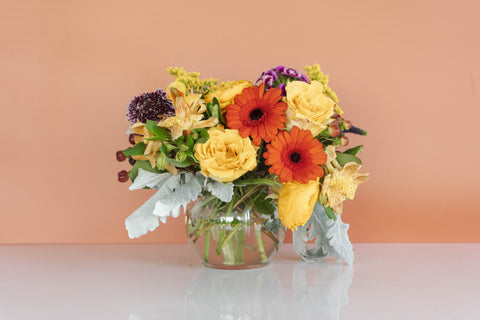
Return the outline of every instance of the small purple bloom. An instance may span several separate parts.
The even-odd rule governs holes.
[[[301,74],[296,70],[290,68],[286,68],[284,72],[285,72],[286,75],[297,78],[300,78]]]
[[[281,74],[284,74],[285,67],[283,66],[278,66],[275,68],[276,72],[277,72]]]
[[[272,77],[273,79],[273,81],[277,81],[278,80],[278,76],[276,72],[273,70],[269,70],[265,72],[264,73],[264,74]]]
[[[273,85],[274,81],[273,77],[269,76],[265,76],[267,77],[264,77],[263,81],[267,88],[271,88]]]
[[[283,83],[280,83],[278,87],[278,88],[282,90],[282,96],[286,96],[286,92],[285,87],[287,86]]]
[[[132,99],[127,109],[127,120],[133,124],[138,121],[145,123],[147,119],[150,120],[159,121],[159,116],[171,116],[175,115],[175,108],[173,104],[170,100],[166,98],[166,92],[161,89],[156,90],[158,91],[143,94]]]
[[[301,78],[301,81],[308,83],[309,83],[309,78],[306,76],[302,74],[300,80]]]

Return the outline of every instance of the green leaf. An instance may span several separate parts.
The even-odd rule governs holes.
[[[150,120],[147,119],[146,127],[154,136],[153,138],[145,139],[146,140],[169,140],[170,136],[167,130],[167,129],[158,126],[156,121]]]
[[[347,150],[343,151],[344,154],[349,154],[355,156],[362,150],[363,146],[364,145],[361,145],[354,147]]]
[[[274,219],[266,220],[263,224],[266,230],[271,232],[278,236],[281,224],[280,220],[277,218],[272,218]]]
[[[275,210],[273,205],[267,200],[265,199],[259,198],[254,202],[255,210],[259,213],[267,215],[273,215]]]
[[[324,207],[326,215],[331,219],[335,221],[336,220],[336,216],[333,209],[330,207]]]
[[[213,105],[215,106],[216,105],[220,106],[220,104],[217,98],[215,96],[212,101]]]
[[[342,167],[347,163],[350,162],[355,162],[359,164],[362,164],[361,160],[357,157],[353,155],[344,153],[336,152],[337,157],[335,158]]]
[[[193,164],[194,162],[189,158],[187,158],[183,161],[179,161],[169,158],[167,158],[167,162],[175,166],[180,168],[187,167]]]
[[[162,153],[166,156],[168,156],[168,150],[166,145],[164,144],[166,143],[162,143],[162,144],[159,150],[160,150],[161,154]]]
[[[179,145],[185,144],[185,138],[182,134],[180,137],[175,140],[175,142],[178,146]]]
[[[134,146],[123,151],[123,154],[126,156],[145,155],[144,154],[146,146],[142,141]]]
[[[186,141],[186,145],[187,145],[189,149],[193,149],[194,143],[194,141],[191,135],[188,135]]]
[[[208,131],[207,130],[203,130],[201,131],[200,132],[200,139],[196,141],[198,142],[196,143],[204,143],[208,141],[209,137]]]
[[[213,104],[209,102],[206,106],[207,112],[208,117],[211,117],[212,116]]]
[[[137,160],[128,174],[132,182],[135,180],[138,175],[138,169],[141,168],[147,171],[155,173],[160,173],[160,171],[155,168],[152,168],[149,161],[141,161]]]

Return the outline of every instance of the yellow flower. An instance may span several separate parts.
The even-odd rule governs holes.
[[[188,103],[183,92],[174,87],[170,87],[170,92],[175,108],[175,116],[167,118],[159,122],[158,126],[170,129],[172,138],[174,140],[178,139],[182,134],[187,135],[191,134],[193,129],[208,127],[212,127],[218,123],[218,119],[214,117],[203,121],[203,114],[206,110],[206,107],[202,99],[197,99],[192,103]]]
[[[183,83],[178,81],[174,81],[168,85],[167,90],[166,88],[167,95],[166,95],[168,99],[173,100],[175,100],[174,99],[171,94],[171,88],[174,88],[183,93],[185,97],[185,102],[186,100],[187,104],[192,105],[195,101],[200,100],[201,96],[201,94],[189,94],[186,87]]]
[[[163,142],[159,140],[144,140],[155,136],[146,128],[146,124],[141,122],[137,122],[133,125],[132,125],[129,131],[136,134],[135,139],[135,144],[142,142],[146,144],[144,155],[132,156],[133,160],[149,161],[152,168],[156,167],[156,163],[158,158],[160,154],[159,150]],[[167,164],[165,169],[173,174],[177,174],[177,170],[172,164]]]
[[[328,206],[332,208],[336,214],[341,214],[343,209],[343,201],[348,199],[353,200],[358,186],[358,185],[368,180],[370,174],[366,173],[361,174],[357,172],[362,166],[354,162],[350,162],[345,164],[343,168],[339,170],[335,170],[326,176],[325,177],[322,185],[321,194],[326,199],[325,206]]]
[[[209,177],[221,182],[230,182],[238,178],[248,171],[252,170],[257,166],[256,157],[256,150],[250,138],[242,138],[237,130],[225,129],[221,126],[208,129],[209,138],[205,144],[196,143],[195,148],[195,157],[199,162],[201,168],[201,172],[204,176]]]
[[[233,104],[235,96],[242,93],[243,89],[254,86],[251,82],[246,80],[241,80],[239,81],[225,82],[220,85],[215,91],[211,92],[205,96],[205,103],[213,102],[213,98],[215,97],[218,99],[222,113],[224,113],[227,105]]]
[[[319,179],[315,180],[311,180],[305,184],[301,184],[295,181],[284,184],[283,185],[279,192],[278,205],[279,218],[285,226],[292,230],[297,229],[298,226],[303,226],[309,219],[313,211],[314,206],[317,201],[319,190]]]
[[[323,85],[317,81],[313,81],[309,84],[301,81],[292,81],[286,85],[286,99],[288,106],[286,113],[287,117],[287,128],[290,129],[294,126],[311,131],[313,136],[315,136],[322,132],[333,119],[331,119],[336,103],[325,94]]]

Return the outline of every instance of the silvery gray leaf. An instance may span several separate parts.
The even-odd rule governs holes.
[[[159,218],[152,213],[155,207],[155,203],[161,198],[161,194],[157,192],[148,200],[125,220],[125,225],[130,239],[137,238],[144,235],[150,231],[155,230],[159,225]]]
[[[230,182],[231,183],[224,183],[209,179],[206,186],[207,190],[212,193],[212,195],[224,202],[230,202],[232,198],[234,191],[234,184]]]
[[[169,172],[165,173],[155,173],[147,171],[139,167],[138,171],[138,175],[133,183],[130,185],[129,190],[133,190],[142,189],[146,187],[153,189],[159,188],[163,183],[166,179],[173,175]]]
[[[348,231],[349,225],[342,222],[341,218],[338,214],[335,221],[329,218],[326,214],[323,206],[317,202],[309,220],[306,224],[293,232],[293,241],[294,247],[298,254],[306,261],[311,261],[320,260],[330,254],[339,260],[343,259],[348,264],[352,264],[354,259],[353,248],[348,236]],[[314,247],[308,248],[307,241],[315,240]]]

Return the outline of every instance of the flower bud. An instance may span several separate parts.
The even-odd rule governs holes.
[[[323,205],[324,204],[328,201],[326,200],[328,200],[326,195],[321,193],[321,191],[318,196],[318,202]]]
[[[158,158],[157,159],[156,163],[157,169],[161,170],[165,170],[168,164],[167,158],[164,153],[160,153]]]
[[[186,160],[187,156],[186,152],[180,151],[176,153],[175,160],[182,162]]]
[[[340,139],[340,145],[343,146],[347,146],[349,142],[349,141],[348,137],[344,136],[343,135]]]
[[[330,125],[328,128],[328,132],[331,137],[336,137],[341,134],[341,131],[338,125]]]
[[[164,143],[168,151],[170,151],[176,148],[176,146],[166,143]]]
[[[343,122],[342,120],[342,124],[341,122],[343,128],[345,129],[343,130],[349,130],[352,126],[352,122],[349,120],[344,120]]]

